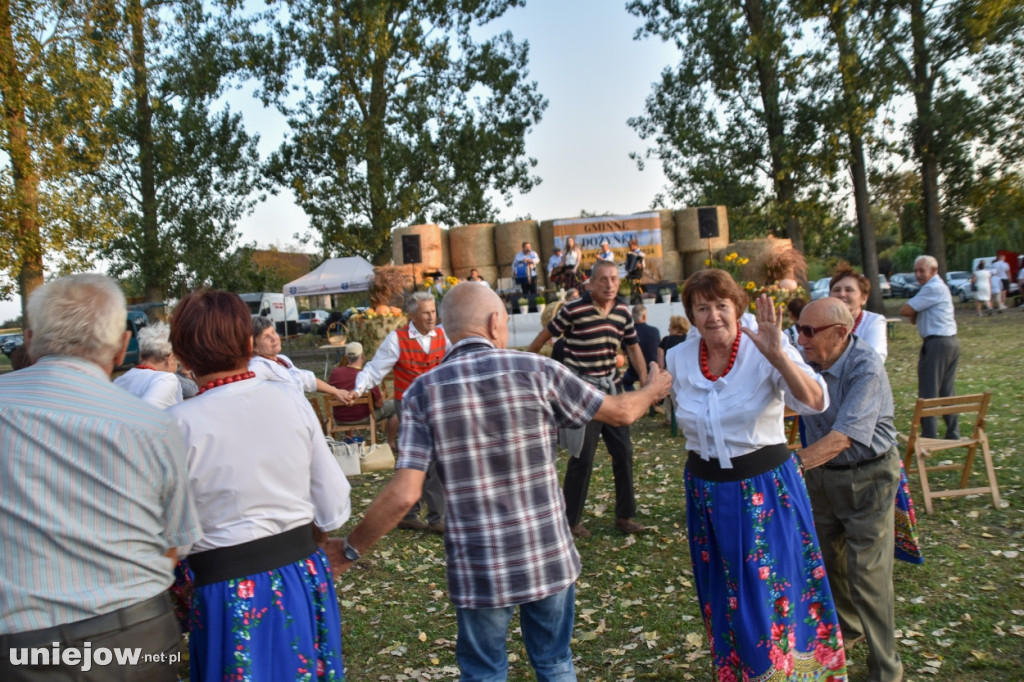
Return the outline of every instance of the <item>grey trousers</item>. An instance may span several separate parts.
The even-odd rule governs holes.
[[[956,396],[955,385],[960,350],[959,337],[955,336],[929,336],[924,339],[920,352],[918,365],[919,397],[926,398]],[[926,417],[921,420],[921,437],[938,438],[937,417]],[[945,439],[956,439],[960,437],[957,414],[943,416],[946,426]]]
[[[900,464],[898,451],[893,447],[884,459],[854,469],[832,470],[819,467],[804,472],[821,549],[844,640],[848,642],[864,636],[869,650],[867,663],[870,682],[894,682],[902,678],[902,664],[896,650],[893,583],[895,494],[899,484]]]
[[[442,483],[436,471],[436,464],[432,461],[428,467],[424,481],[421,497],[409,510],[403,520],[419,519],[421,508],[425,504],[427,508],[426,522],[431,525],[436,525],[444,521],[445,515],[445,497]],[[395,401],[395,414],[401,421],[401,401]]]

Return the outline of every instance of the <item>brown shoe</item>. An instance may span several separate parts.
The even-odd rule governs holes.
[[[584,539],[592,537],[592,533],[580,524],[570,527],[571,534],[575,537]]]
[[[646,530],[644,526],[637,522],[631,519],[626,519],[618,518],[615,523],[615,527],[620,531],[627,534],[631,534],[640,533]]]
[[[441,521],[436,524],[429,524],[427,527],[427,531],[431,533],[439,535],[443,535],[445,531],[445,521]]]
[[[401,529],[416,530],[422,531],[429,530],[430,526],[425,522],[418,518],[412,518],[410,519],[403,519],[397,524],[397,528]]]

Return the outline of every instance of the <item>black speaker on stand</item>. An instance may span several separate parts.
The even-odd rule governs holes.
[[[712,256],[711,239],[719,237],[719,232],[717,210],[716,206],[707,208],[698,208],[697,211],[699,238],[706,238],[708,241],[708,259],[710,260]]]
[[[421,262],[421,248],[420,235],[416,234],[407,234],[401,236],[402,242],[402,254],[403,264],[417,264]]]

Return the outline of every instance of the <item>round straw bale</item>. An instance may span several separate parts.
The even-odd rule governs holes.
[[[494,223],[481,223],[453,227],[448,231],[450,260],[453,270],[457,273],[461,270],[475,267],[495,265],[494,236]]]
[[[674,217],[674,212],[669,209],[661,209],[657,211],[660,217],[661,235],[661,244],[663,253],[677,250],[676,241],[676,235]]]
[[[529,242],[538,253],[539,233],[537,221],[529,220],[497,224],[494,228],[495,250],[495,263],[499,266],[500,277],[512,277],[512,271],[511,264],[517,252],[522,250],[522,242]],[[538,268],[538,274],[542,271],[545,264],[541,262]]]

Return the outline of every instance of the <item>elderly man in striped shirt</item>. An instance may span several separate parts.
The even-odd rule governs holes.
[[[506,635],[515,605],[519,606],[523,639],[538,680],[576,680],[569,646],[574,622],[574,587],[581,565],[566,519],[563,497],[558,487],[556,428],[583,426],[594,418],[621,426],[642,417],[650,403],[667,395],[672,379],[654,365],[642,390],[609,396],[550,359],[505,349],[509,338],[507,313],[499,297],[480,283],[467,282],[454,287],[445,298],[442,317],[452,345],[442,364],[415,380],[404,395],[399,458],[394,476],[346,540],[345,556],[352,562],[395,525],[417,498],[428,466],[435,462],[444,486],[448,511],[445,544],[449,596],[456,608],[458,628],[456,653],[464,681],[502,679],[507,675]]]
[[[128,341],[125,297],[113,279],[97,274],[79,274],[55,280],[34,291],[28,300],[26,343],[35,365],[0,377],[0,480],[5,481],[0,503],[0,680],[117,680],[176,681],[180,636],[168,596],[178,546],[192,545],[202,534],[188,489],[183,436],[169,415],[110,383],[111,371],[123,361]]]
[[[589,283],[590,295],[564,304],[545,329],[541,330],[529,347],[530,352],[538,352],[550,338],[561,336],[566,340],[564,362],[578,377],[610,394],[622,392],[622,386],[616,363],[617,350],[623,343],[642,384],[646,379],[646,366],[629,308],[617,299],[620,279],[617,264],[599,259],[593,266]],[[635,520],[636,508],[633,478],[633,448],[628,424],[612,424],[596,418],[580,430],[570,430],[567,445],[573,457],[568,463],[563,486],[568,520],[574,536],[586,538],[592,535],[581,523],[599,437],[603,437],[611,457],[616,496],[616,528],[625,533],[643,532],[644,527]]]

